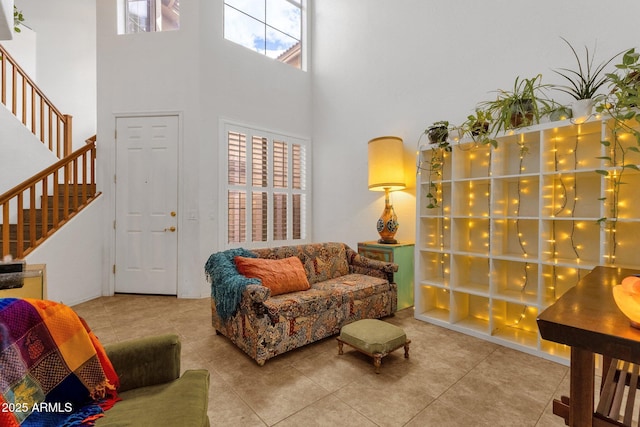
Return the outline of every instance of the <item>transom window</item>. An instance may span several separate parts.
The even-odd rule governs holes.
[[[234,125],[225,124],[225,143],[224,170],[226,170],[225,199],[222,217],[226,219],[225,236],[225,246],[261,247],[271,243],[286,244],[302,244],[308,237],[307,229],[310,198],[307,187],[308,141]]]
[[[119,34],[128,34],[133,33],[178,30],[180,26],[179,0],[124,0],[124,9],[121,14],[121,21],[122,25],[119,26]]]
[[[302,2],[297,0],[224,0],[224,37],[229,40],[262,54],[301,69],[302,63],[301,59],[302,49],[303,9]]]

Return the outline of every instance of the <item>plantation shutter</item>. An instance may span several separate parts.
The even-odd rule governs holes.
[[[273,136],[266,133],[254,133],[250,128],[245,132],[230,130],[227,135],[227,244],[246,244],[276,241],[299,241],[306,238],[305,226],[306,192],[306,146],[291,139]]]

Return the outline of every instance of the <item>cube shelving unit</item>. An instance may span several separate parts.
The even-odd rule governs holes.
[[[540,339],[536,322],[536,316],[573,286],[596,265],[615,265],[621,267],[640,268],[640,212],[636,203],[640,198],[640,172],[632,168],[621,168],[620,158],[613,164],[605,158],[613,157],[614,137],[621,140],[631,135],[613,134],[613,122],[611,118],[594,117],[580,124],[568,120],[541,124],[504,133],[497,137],[497,147],[464,139],[454,142],[450,153],[425,145],[419,148],[418,190],[415,265],[415,314],[416,318],[562,363],[568,363],[570,348]],[[443,164],[438,174],[430,174],[429,167],[432,155],[437,155]],[[640,153],[628,151],[624,164],[640,164]],[[624,177],[615,198],[611,177],[623,172]],[[618,204],[614,222],[600,220],[611,216],[614,202]],[[429,208],[428,193],[435,195],[437,206]]]

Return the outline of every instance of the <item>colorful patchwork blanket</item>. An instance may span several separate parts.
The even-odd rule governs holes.
[[[0,426],[6,427],[21,426],[67,426],[90,425],[118,400],[116,390],[119,380],[101,344],[85,323],[71,308],[56,302],[32,299],[0,298]]]

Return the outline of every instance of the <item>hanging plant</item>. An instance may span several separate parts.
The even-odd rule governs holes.
[[[23,25],[24,19],[24,17],[21,10],[20,12],[14,4],[14,30],[17,34],[21,32],[20,25]]]
[[[491,137],[491,128],[494,122],[490,111],[479,108],[475,108],[475,113],[467,116],[467,120],[461,125],[462,133],[467,134],[476,142],[492,145],[495,148],[497,148],[497,141]]]
[[[611,196],[608,200],[606,197],[599,199],[609,205],[609,215],[599,219],[598,223],[606,227],[610,234],[609,257],[613,264],[617,247],[616,232],[617,222],[619,215],[619,195],[621,187],[626,183],[622,180],[627,170],[633,170],[640,171],[639,167],[633,163],[627,163],[626,157],[630,152],[640,153],[640,131],[637,126],[640,121],[640,112],[636,109],[640,103],[640,55],[630,48],[623,56],[622,63],[616,65],[617,71],[606,75],[610,82],[611,90],[607,97],[596,107],[596,111],[607,113],[612,119],[611,140],[604,140],[600,142],[607,149],[608,155],[599,157],[611,169],[597,169],[597,173],[609,179]],[[621,134],[631,135],[631,138],[621,138]]]
[[[448,144],[447,141],[449,134],[449,121],[438,121],[435,122],[425,130],[425,132],[431,144]]]

